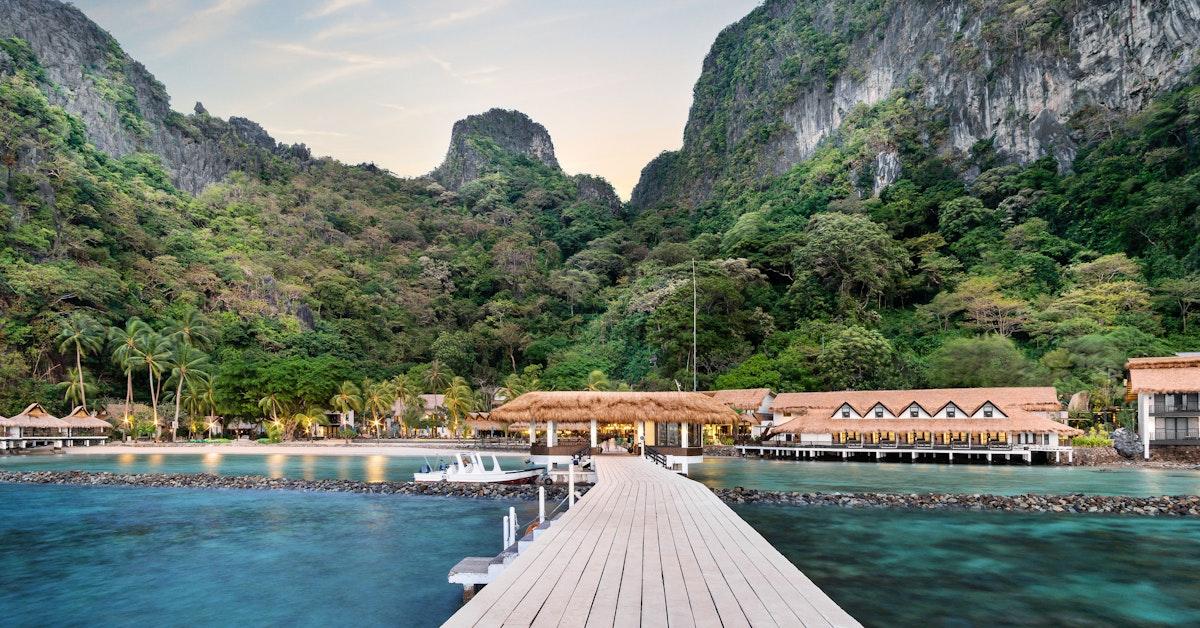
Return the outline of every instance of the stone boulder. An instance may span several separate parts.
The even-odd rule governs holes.
[[[1111,436],[1113,443],[1113,448],[1122,456],[1128,459],[1132,459],[1142,454],[1143,448],[1139,435],[1135,432],[1123,428],[1119,428],[1112,432]]]

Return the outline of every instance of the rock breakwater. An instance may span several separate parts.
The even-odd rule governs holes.
[[[1032,494],[1009,496],[985,494],[948,494],[942,493],[920,494],[872,493],[810,493],[763,491],[739,487],[730,489],[714,489],[714,493],[725,502],[733,504],[760,503],[800,506],[878,507],[941,510],[947,509],[1008,511],[1015,512],[1090,513],[1154,516],[1200,516],[1200,496],[1171,496],[1137,497],[1075,494],[1057,495],[1040,495]]]
[[[494,499],[537,499],[537,485],[470,484],[441,482],[436,483],[386,482],[371,483],[351,480],[312,480],[255,476],[222,476],[210,474],[129,474],[105,472],[56,471],[0,471],[0,482],[9,483],[112,486],[131,486],[153,488],[183,488],[261,490],[288,490],[317,492],[363,493],[397,495],[414,495]],[[547,500],[560,500],[566,496],[567,488],[561,484],[546,487]],[[586,492],[587,486],[577,485],[577,492]]]

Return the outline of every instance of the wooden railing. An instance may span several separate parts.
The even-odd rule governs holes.
[[[660,452],[656,448],[646,445],[645,450],[646,457],[660,466],[667,467],[666,456]]]

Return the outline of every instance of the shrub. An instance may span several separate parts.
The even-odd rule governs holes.
[[[1082,447],[1110,447],[1114,444],[1107,430],[1102,428],[1091,427],[1085,435],[1073,437],[1071,442],[1073,446]]]

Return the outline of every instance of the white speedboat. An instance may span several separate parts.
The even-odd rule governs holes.
[[[544,469],[540,467],[532,467],[519,470],[502,470],[497,456],[488,454],[491,461],[491,469],[485,464],[484,456],[476,452],[454,453],[451,463],[438,465],[436,469],[428,464],[423,465],[419,472],[414,473],[414,482],[441,482],[524,484],[534,483],[544,475]]]

